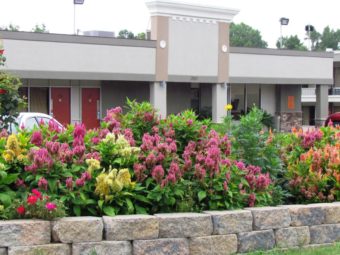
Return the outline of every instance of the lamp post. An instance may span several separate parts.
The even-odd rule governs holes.
[[[77,34],[76,27],[76,5],[80,5],[84,4],[84,0],[74,0],[74,25],[73,23],[74,27],[73,26],[74,30],[74,34]]]
[[[289,23],[289,19],[284,17],[281,17],[279,21],[280,23],[280,48],[283,48],[283,39],[282,30],[282,26],[288,25]]]
[[[311,32],[315,31],[315,30],[314,26],[309,24],[310,25],[306,25],[305,28],[306,33],[308,38],[310,42],[310,48],[311,52],[313,50],[312,47],[313,49],[312,45]]]

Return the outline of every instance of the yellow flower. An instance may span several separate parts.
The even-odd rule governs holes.
[[[118,180],[122,183],[125,188],[130,187],[131,181],[131,176],[128,169],[121,169],[118,174],[117,179]]]
[[[18,161],[21,162],[22,162],[28,158],[27,155],[23,155],[21,154],[17,156]]]
[[[230,104],[226,104],[228,105],[225,105],[224,109],[227,111],[231,111],[233,108],[234,107]]]
[[[110,191],[110,188],[107,181],[108,180],[107,175],[105,172],[102,172],[96,179],[96,186],[95,193],[101,197],[105,197],[105,196],[109,195]]]
[[[103,142],[108,143],[115,143],[116,139],[115,134],[110,133],[109,132],[103,140]]]
[[[100,162],[98,160],[91,158],[92,159],[88,159],[87,158],[86,163],[89,167],[88,168],[89,173],[92,174],[93,171],[100,169]]]
[[[118,135],[118,137],[116,141],[116,145],[117,145],[119,149],[124,149],[122,148],[130,147],[130,146],[129,142],[125,139],[124,135],[120,135],[122,134]]]
[[[6,162],[12,162],[14,159],[15,155],[14,151],[10,150],[6,150],[2,153],[4,154],[2,155]]]
[[[14,155],[19,155],[20,153],[20,148],[17,137],[15,134],[13,134],[8,137],[6,145],[6,149],[9,150],[13,151],[16,154]]]
[[[124,187],[122,182],[117,179],[114,179],[112,184],[111,187],[112,192],[115,193],[120,192],[123,188]]]

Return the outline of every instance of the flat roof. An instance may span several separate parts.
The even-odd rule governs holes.
[[[5,31],[0,31],[0,39],[22,40],[35,41],[57,42],[64,43],[71,43],[90,44],[105,45],[120,46],[137,47],[156,48],[156,41],[150,40],[128,39],[124,39],[108,37],[89,36],[81,35],[56,34],[52,33],[21,32]]]

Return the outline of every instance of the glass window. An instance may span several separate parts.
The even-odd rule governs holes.
[[[38,127],[39,126],[35,118],[33,117],[29,118],[28,118],[24,124],[25,129],[31,130],[35,127]]]

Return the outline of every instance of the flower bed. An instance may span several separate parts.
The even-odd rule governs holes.
[[[131,214],[151,214],[171,212],[200,212],[206,210],[222,210],[249,207],[274,205],[286,202],[323,202],[330,202],[339,200],[339,191],[340,161],[339,157],[340,135],[339,128],[329,127],[305,133],[297,131],[291,134],[277,135],[262,130],[260,110],[255,109],[247,116],[242,118],[239,126],[233,127],[230,135],[221,134],[210,128],[210,123],[206,120],[200,121],[192,111],[186,111],[178,115],[172,115],[162,121],[149,103],[128,102],[129,110],[124,115],[120,107],[109,110],[100,127],[94,130],[86,130],[82,124],[68,126],[65,130],[60,130],[56,124],[51,122],[46,126],[43,122],[37,130],[29,131],[23,128],[15,135],[8,135],[4,129],[0,134],[0,217],[5,219],[20,218],[37,218],[48,219],[65,216],[93,216]]]

